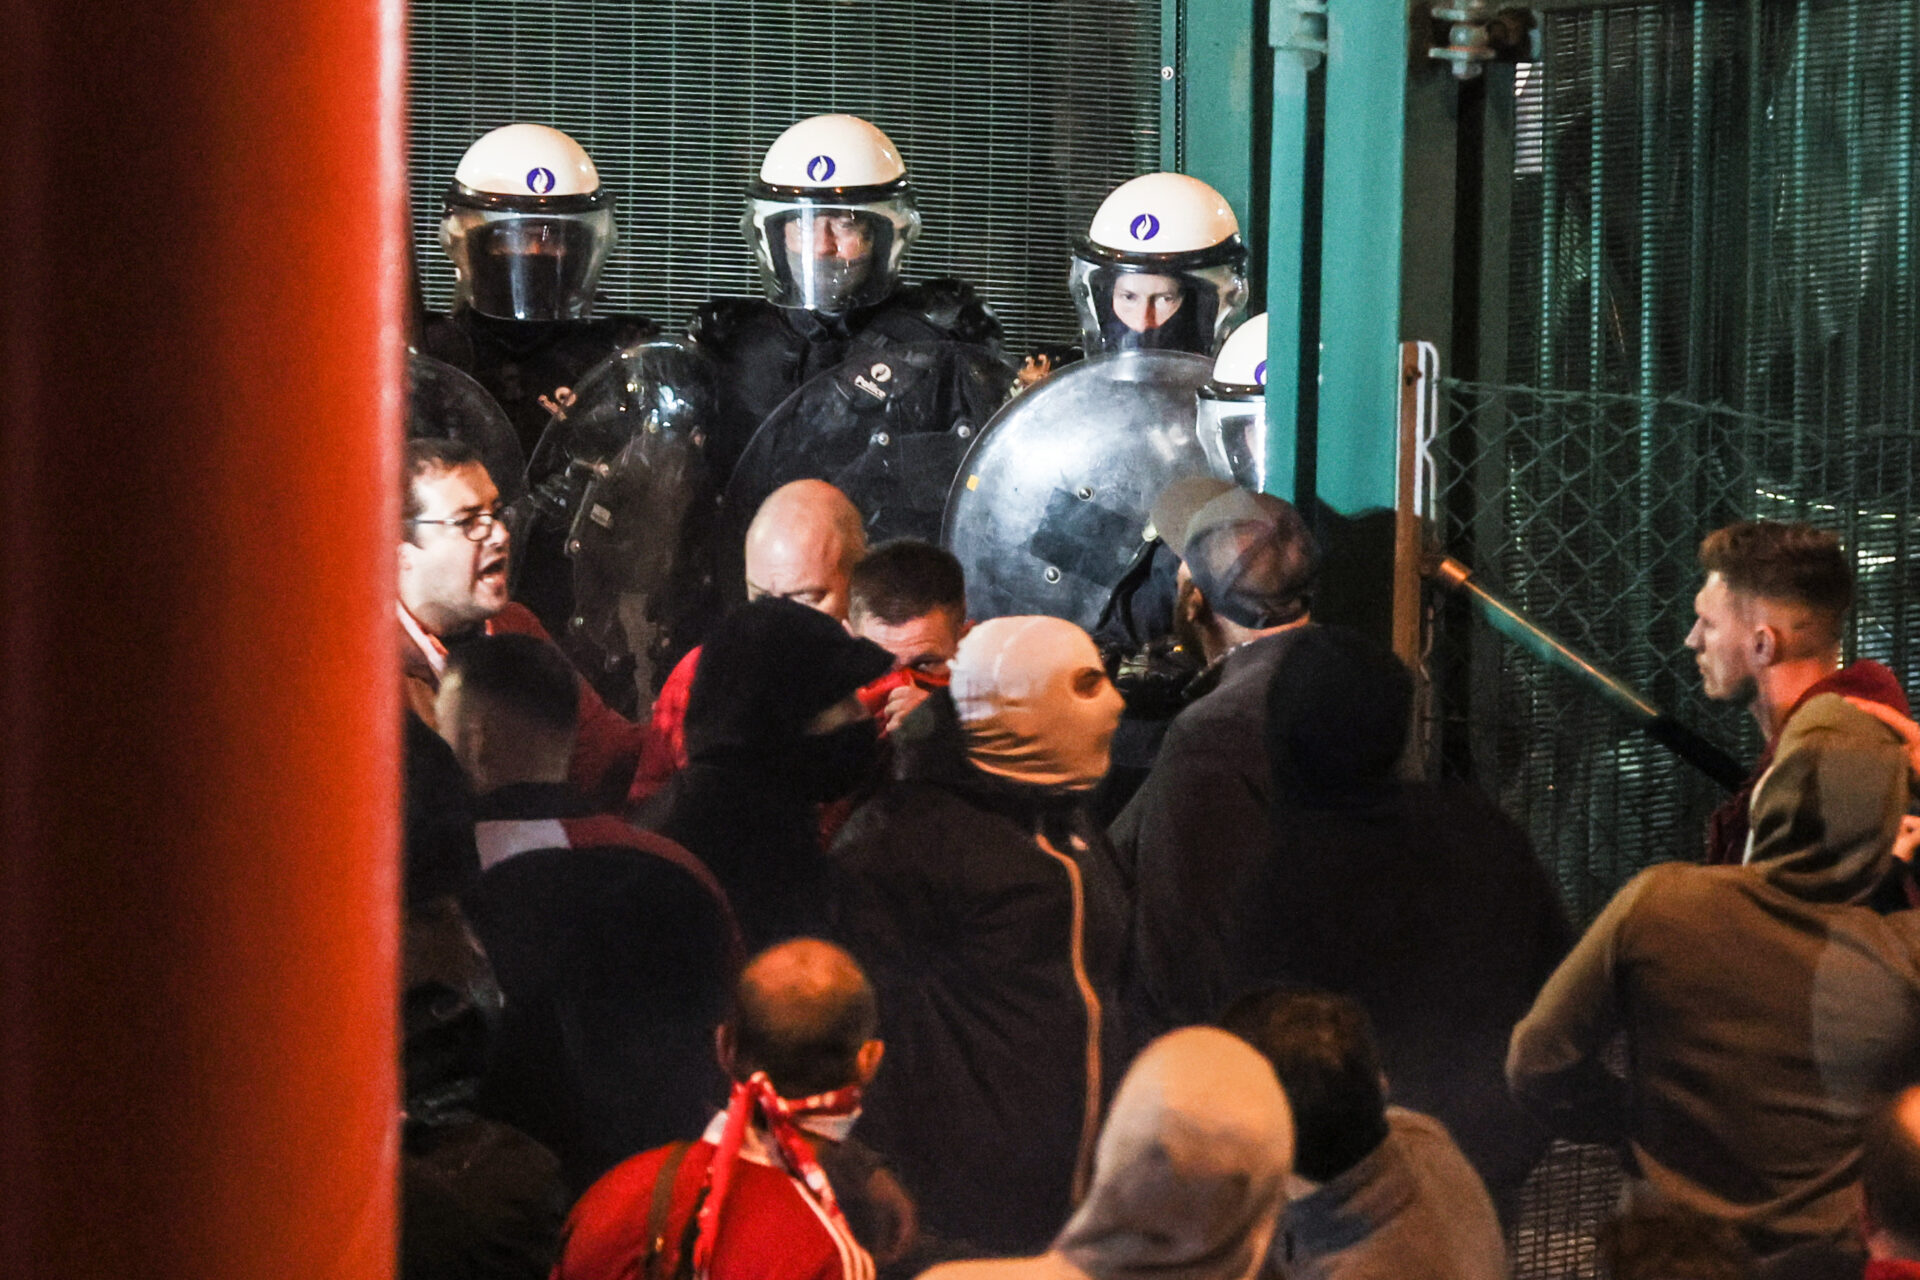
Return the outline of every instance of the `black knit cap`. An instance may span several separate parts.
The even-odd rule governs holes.
[[[767,748],[795,742],[816,715],[892,669],[893,657],[878,645],[850,635],[838,621],[817,610],[784,599],[766,598],[747,604],[724,619],[703,645],[687,706],[686,731],[690,757],[712,747]]]
[[[1156,531],[1185,562],[1188,572],[1211,609],[1241,626],[1264,628],[1294,622],[1307,614],[1317,566],[1316,546],[1305,522],[1293,505],[1269,494],[1255,493],[1219,480],[1185,478],[1170,485],[1153,507]]]

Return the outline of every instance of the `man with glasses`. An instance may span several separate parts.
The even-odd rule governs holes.
[[[407,441],[402,471],[403,534],[399,544],[398,617],[406,638],[402,648],[407,704],[430,728],[435,725],[433,703],[449,650],[485,634],[522,634],[550,639],[532,611],[508,599],[508,571],[511,536],[499,494],[474,448],[454,440],[424,438]],[[631,780],[647,730],[613,712],[583,679],[580,683],[580,729],[569,780],[595,796],[621,796]]]

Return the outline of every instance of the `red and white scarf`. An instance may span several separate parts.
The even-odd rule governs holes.
[[[853,1238],[833,1191],[798,1121],[812,1117],[848,1117],[859,1111],[860,1091],[858,1085],[800,1099],[781,1098],[764,1072],[755,1072],[745,1081],[734,1084],[723,1129],[706,1176],[706,1192],[701,1205],[693,1257],[694,1275],[702,1280],[710,1274],[723,1206],[731,1183],[733,1170],[756,1112],[787,1171],[798,1180],[836,1232],[849,1241]]]

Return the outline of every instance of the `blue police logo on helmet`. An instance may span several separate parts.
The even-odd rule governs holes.
[[[1255,385],[1264,387],[1267,379],[1267,374],[1268,362],[1262,359],[1257,365],[1254,372],[1255,380]]]
[[[1133,238],[1140,241],[1152,240],[1160,231],[1160,223],[1157,217],[1150,213],[1142,213],[1131,222],[1129,230]]]
[[[813,157],[808,163],[806,171],[811,180],[823,184],[833,177],[837,167],[834,161],[830,156],[824,154]]]
[[[534,194],[544,195],[550,193],[556,185],[557,180],[553,172],[545,167],[536,167],[528,172],[526,179],[528,187]]]

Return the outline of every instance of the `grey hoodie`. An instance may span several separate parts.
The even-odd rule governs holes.
[[[1882,914],[1867,905],[1888,878],[1892,841],[1909,799],[1909,756],[1900,732],[1835,695],[1822,695],[1794,715],[1753,795],[1751,843],[1743,866],[1657,865],[1630,881],[1595,921],[1514,1031],[1506,1069],[1515,1095],[1561,1137],[1615,1144],[1647,1190],[1738,1225],[1761,1255],[1807,1239],[1842,1239],[1855,1225],[1861,1125],[1879,1098],[1920,1076],[1920,912]],[[1605,1070],[1600,1057],[1614,1033],[1624,1031],[1630,1068],[1624,1079]]]
[[[948,1264],[925,1273],[926,1280],[1246,1280],[1260,1268],[1282,1206],[1293,1149],[1292,1121],[1286,1100],[1267,1061],[1239,1038],[1211,1028],[1192,1027],[1170,1032],[1143,1049],[1122,1081],[1099,1139],[1090,1191],[1048,1252],[1038,1257]]]

